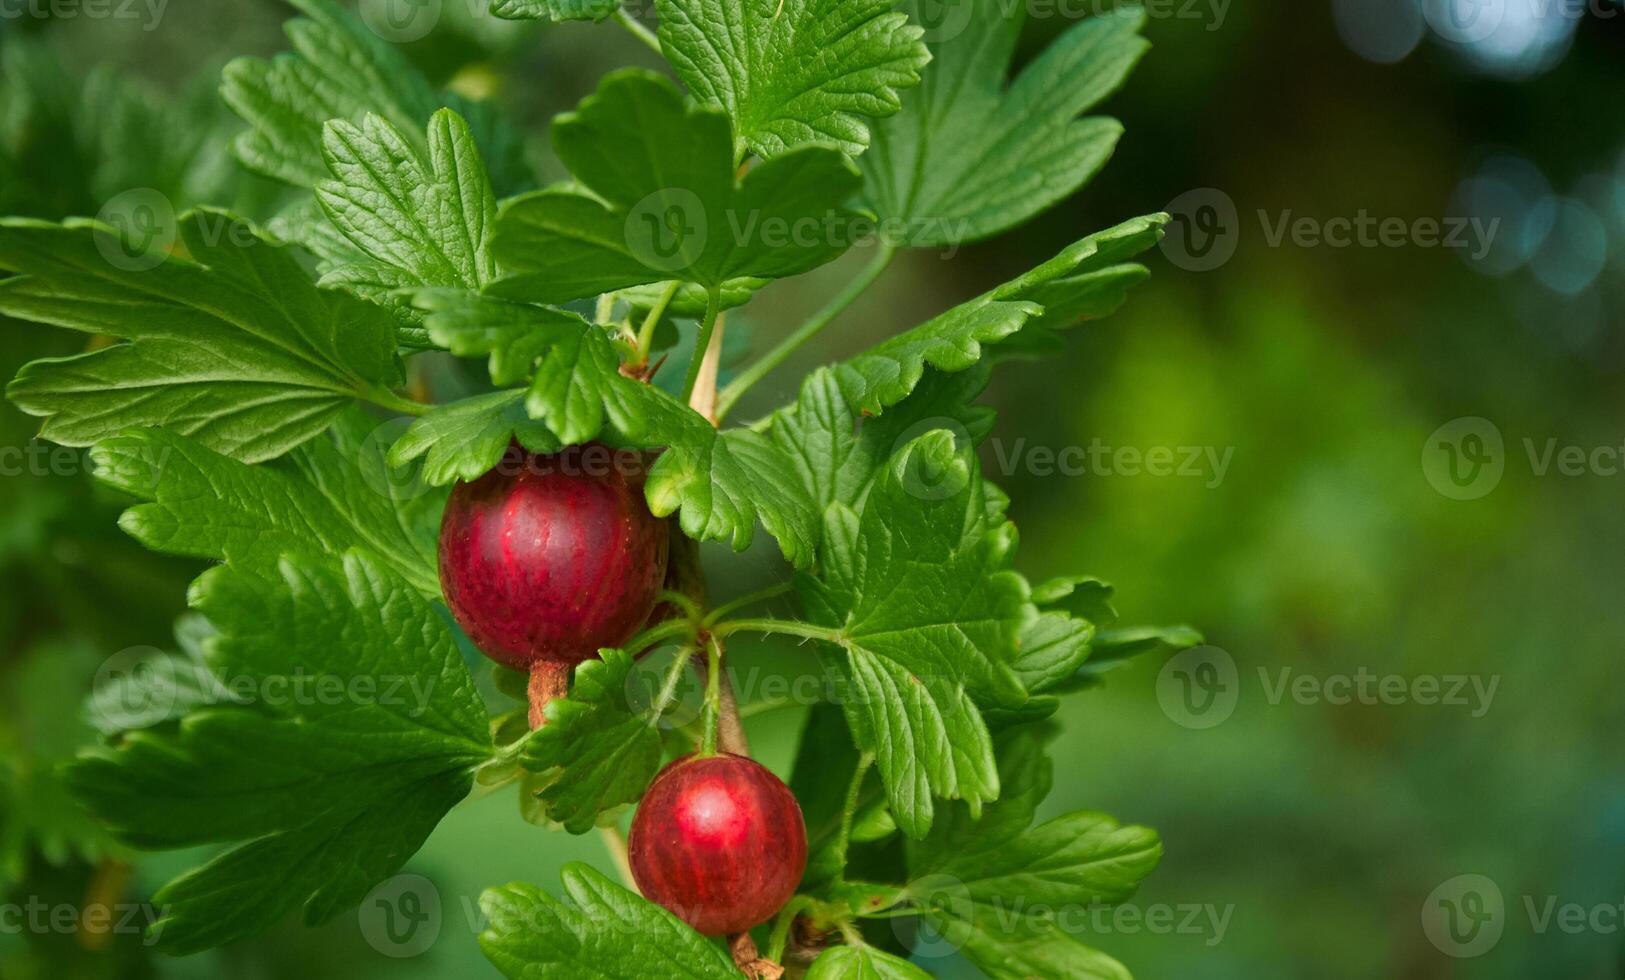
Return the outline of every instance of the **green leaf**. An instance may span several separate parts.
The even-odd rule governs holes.
[[[561,875],[567,901],[561,901],[526,883],[488,890],[480,902],[488,924],[479,941],[488,959],[510,980],[575,980],[579,978],[630,980],[647,977],[668,977],[689,980],[737,980],[739,972],[723,948],[699,935],[666,910],[617,885],[586,865],[568,864]]]
[[[542,420],[561,443],[574,445],[593,439],[602,429],[618,391],[635,382],[619,374],[621,359],[606,332],[575,313],[454,290],[421,290],[413,297],[418,306],[430,312],[425,324],[432,339],[456,355],[468,357],[488,354],[492,382],[502,387],[530,380],[525,406],[530,418]]]
[[[580,20],[603,21],[621,7],[620,0],[493,0],[489,13],[500,18],[518,20],[532,19],[553,22],[575,21]]]
[[[1054,925],[1054,910],[1125,901],[1161,859],[1161,844],[1154,832],[1144,827],[1125,827],[1103,814],[1077,811],[1032,828],[1033,816],[1053,785],[1053,764],[1044,751],[1045,729],[1025,726],[1001,734],[998,745],[999,773],[1005,793],[978,817],[965,805],[950,805],[924,840],[908,843],[910,882],[906,889],[936,931],[991,977],[1021,980],[1034,976],[1127,978],[1127,972],[1114,960],[1076,941]]]
[[[974,811],[1000,795],[990,736],[973,697],[995,706],[1018,707],[1027,697],[1010,665],[1017,636],[1031,612],[1025,581],[1005,567],[1014,544],[1013,526],[991,523],[972,450],[956,451],[951,433],[935,429],[899,450],[857,514],[837,503],[830,508],[817,575],[798,578],[805,603],[816,621],[835,628],[846,658],[828,657],[858,747],[875,754],[899,828],[920,838],[932,825],[935,797],[964,799]]]
[[[1121,123],[1106,117],[1077,118],[1116,90],[1149,46],[1138,34],[1146,16],[1139,6],[1126,6],[1082,20],[1063,33],[1012,81],[1006,80],[1025,18],[1024,7],[997,0],[946,0],[934,14],[939,39],[930,44],[933,59],[918,88],[904,99],[903,111],[875,125],[870,150],[860,159],[875,212],[905,224],[907,245],[919,247],[957,245],[989,237],[1023,222],[1075,192],[1106,163],[1122,132]],[[905,0],[904,8],[918,20],[921,0]]]
[[[451,110],[436,111],[428,124],[426,156],[386,119],[369,113],[359,127],[340,119],[326,124],[324,146],[327,162],[336,178],[316,184],[316,195],[329,219],[371,261],[334,267],[323,276],[323,285],[343,284],[352,291],[381,304],[409,305],[396,291],[409,287],[455,287],[476,291],[498,276],[488,244],[495,221],[496,202],[489,178],[466,121]]]
[[[927,365],[952,373],[967,369],[982,359],[984,346],[1007,341],[1031,324],[1050,330],[1065,324],[1048,316],[1047,310],[1068,311],[1088,306],[1101,316],[1123,300],[1122,280],[1110,279],[1110,303],[1100,301],[1102,276],[1124,268],[1121,261],[1155,244],[1167,219],[1166,214],[1137,218],[1074,243],[1051,260],[1025,274],[885,342],[834,368],[843,396],[861,413],[875,416],[908,396],[919,382]]]
[[[745,550],[753,539],[756,520],[760,520],[780,546],[785,558],[798,568],[809,566],[815,554],[818,532],[812,504],[800,482],[792,474],[790,458],[764,434],[739,428],[719,432],[706,424],[703,429],[689,426],[651,468],[645,490],[651,508],[658,516],[678,511],[682,530],[695,540],[720,540],[730,543],[736,552]]]
[[[398,871],[446,813],[470,791],[474,770],[492,754],[485,710],[445,620],[429,601],[377,560],[353,551],[337,567],[299,557],[285,558],[275,575],[263,577],[229,565],[210,570],[193,586],[192,605],[220,630],[204,647],[211,669],[225,686],[253,703],[190,714],[177,729],[132,733],[115,747],[86,751],[67,772],[75,792],[116,835],[134,846],[160,850],[239,841],[238,846],[166,886],[153,899],[165,916],[153,927],[161,945],[174,953],[193,952],[256,935],[300,907],[308,924],[324,923],[361,900],[374,885]]]
[[[869,143],[870,129],[864,118],[891,115],[902,105],[897,91],[917,84],[930,56],[921,38],[923,32],[895,7],[895,0],[814,0],[784,4],[771,0],[656,0],[661,45],[676,72],[699,101],[724,107],[734,119],[738,141],[766,159],[808,142],[828,142],[855,156]]]
[[[224,99],[252,128],[240,135],[234,148],[240,160],[251,169],[301,188],[313,188],[330,176],[323,149],[324,125],[333,118],[358,124],[369,113],[381,116],[403,133],[419,133],[435,111],[444,106],[458,110],[470,122],[499,193],[514,193],[529,184],[518,137],[484,104],[437,93],[399,50],[370,30],[359,17],[328,0],[288,0],[306,16],[288,21],[284,29],[294,49],[269,60],[239,57],[224,68],[221,92]]]
[[[207,446],[250,463],[273,458],[321,433],[354,399],[372,395],[399,381],[392,317],[367,302],[316,288],[289,252],[266,243],[243,222],[219,211],[199,210],[182,217],[181,234],[192,260],[167,256],[156,264],[110,260],[122,246],[113,229],[78,219],[60,225],[24,220],[0,220],[0,267],[24,274],[0,283],[0,313],[85,332],[127,338],[129,342],[81,355],[33,362],[9,385],[8,394],[25,412],[47,417],[40,434],[65,445],[85,446],[129,428],[162,425],[191,436]]]
[[[603,811],[639,800],[661,765],[662,745],[654,704],[646,711],[635,710],[629,697],[629,679],[634,668],[632,655],[617,649],[600,650],[600,660],[587,660],[577,667],[569,697],[553,699],[545,709],[546,723],[527,737],[520,759],[530,772],[554,776],[537,794],[548,815],[576,835],[590,831]],[[673,669],[681,670],[688,660],[683,656]]]
[[[807,271],[838,257],[851,243],[853,213],[842,207],[862,185],[860,175],[848,158],[828,147],[807,147],[755,166],[740,180],[735,177],[728,117],[715,109],[685,105],[682,94],[665,78],[639,69],[613,73],[574,112],[558,117],[553,128],[555,149],[581,186],[550,187],[504,204],[493,247],[500,263],[515,273],[493,287],[501,296],[543,303],[557,303],[639,285],[676,279],[715,288],[742,277],[781,278]]]
[[[930,974],[905,960],[871,947],[836,946],[822,953],[805,975],[805,980],[930,980]]]
[[[437,487],[457,481],[472,481],[497,466],[511,442],[516,441],[531,452],[556,453],[563,445],[544,423],[532,420],[525,410],[525,392],[517,390],[503,390],[439,406],[415,421],[390,449],[389,462],[400,467],[422,457],[421,479]]]
[[[159,428],[129,432],[100,442],[92,452],[97,478],[104,484],[148,502],[126,509],[119,526],[149,549],[170,554],[227,561],[260,574],[273,574],[283,555],[318,559],[362,547],[428,598],[439,597],[435,533],[411,525],[408,512],[397,506],[397,489],[380,460],[381,446],[364,444],[347,453],[331,438],[313,440],[274,464],[251,466],[208,449],[192,439]]]
[[[810,493],[816,513],[822,513],[834,502],[859,510],[870,488],[897,451],[926,430],[940,428],[962,434],[967,444],[976,444],[992,429],[993,410],[973,405],[990,379],[986,365],[957,374],[930,371],[909,396],[878,418],[867,416],[849,401],[840,387],[836,368],[818,368],[803,381],[796,401],[771,415],[769,433],[794,463],[797,473]]]

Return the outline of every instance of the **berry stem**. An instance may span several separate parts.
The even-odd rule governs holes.
[[[707,685],[705,699],[705,715],[702,742],[699,754],[706,757],[718,755],[718,748],[721,708],[721,697],[722,649],[716,638],[709,635],[706,639],[707,655]]]
[[[719,744],[722,751],[735,755],[749,757],[750,753],[749,742],[742,723],[742,717],[735,690],[728,673],[725,668],[719,672],[720,713],[719,722]]]
[[[532,668],[527,689],[529,705],[529,724],[533,731],[546,724],[545,708],[550,701],[567,695],[571,669],[570,665],[547,661],[543,661]]]

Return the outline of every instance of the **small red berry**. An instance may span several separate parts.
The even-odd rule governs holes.
[[[439,548],[440,579],[445,598],[457,621],[486,656],[516,669],[564,669],[630,639],[648,618],[667,572],[668,526],[649,512],[642,491],[643,475],[638,456],[590,443],[550,455],[535,455],[511,445],[497,468],[472,482],[459,484],[451,494],[443,518]]]
[[[743,756],[722,754],[706,757],[691,755],[674,761],[660,773],[638,806],[628,842],[632,873],[642,893],[705,935],[729,935],[746,931],[772,917],[793,896],[805,869],[808,852],[802,812],[790,789],[765,767]]]

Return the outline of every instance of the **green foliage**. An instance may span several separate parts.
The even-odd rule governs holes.
[[[760,292],[839,258],[863,228],[857,201],[912,230],[882,247],[948,245],[1010,229],[1078,188],[1108,157],[1120,129],[1108,119],[1078,119],[1119,85],[1143,50],[1138,12],[1118,11],[1073,26],[1007,86],[1020,21],[991,0],[962,0],[963,31],[931,44],[892,0],[657,0],[660,46],[687,90],[648,70],[615,71],[552,126],[552,147],[571,180],[533,191],[515,133],[491,106],[439,91],[400,52],[331,0],[294,0],[290,53],[228,64],[221,94],[249,126],[233,143],[242,164],[291,187],[263,227],[211,207],[187,212],[173,241],[133,242],[127,230],[84,221],[0,220],[0,313],[100,337],[88,353],[27,364],[7,391],[53,441],[92,448],[98,481],[128,504],[118,524],[149,550],[216,563],[193,583],[176,653],[158,655],[159,676],[116,677],[86,703],[102,741],[65,769],[66,785],[119,842],[142,849],[226,848],[158,893],[155,937],[169,952],[190,953],[260,934],[296,911],[311,925],[332,920],[401,868],[471,787],[521,783],[529,816],[578,834],[610,824],[693,732],[665,715],[694,650],[751,630],[808,639],[835,696],[812,712],[793,781],[808,818],[813,857],[799,900],[774,930],[775,958],[799,925],[845,940],[819,955],[809,977],[928,977],[900,953],[861,943],[866,915],[919,915],[991,976],[1123,976],[1121,967],[1021,906],[1122,901],[1157,862],[1157,836],[1087,811],[1032,825],[1052,778],[1035,722],[1123,659],[1195,633],[1119,627],[1107,585],[1081,575],[1031,585],[1015,568],[1016,533],[974,453],[994,420],[977,402],[1000,360],[1046,354],[1075,323],[1112,313],[1147,272],[1132,259],[1157,241],[1166,215],[1143,216],[1077,242],[1040,267],[803,379],[794,401],[743,427],[718,427],[717,374],[762,324]],[[714,540],[743,552],[763,526],[782,552],[789,619],[752,619],[687,580],[643,639],[584,663],[532,733],[514,710],[492,717],[469,673],[438,588],[437,533],[448,485],[487,473],[514,442],[538,454],[594,440],[647,454],[650,511],[673,518],[675,550]],[[486,892],[483,951],[507,977],[739,975],[725,948],[593,871],[567,867],[562,901],[526,884]],[[18,111],[0,124],[0,175],[30,178],[48,155],[32,128],[99,106],[84,198],[140,170],[111,149],[150,147],[178,201],[211,185],[171,153],[157,111],[99,81],[70,94],[17,75],[5,60]],[[604,20],[618,8],[595,0],[497,0],[498,18]],[[636,656],[671,640],[683,643],[649,704],[631,698]],[[0,875],[51,839],[14,820],[0,826]],[[186,153],[225,152],[219,123],[178,114]],[[36,771],[0,764],[0,798],[50,794]],[[132,721],[106,707],[156,697],[167,709]],[[832,320],[857,289],[785,342],[785,354]],[[714,745],[720,678],[698,725]],[[478,384],[445,369],[456,358],[484,362]],[[754,302],[748,334],[725,313]],[[415,416],[404,429],[365,406]]]
[[[0,283],[0,313],[89,333],[127,338],[129,342],[75,357],[35,361],[7,387],[11,400],[29,413],[46,417],[43,436],[67,445],[87,446],[130,427],[162,425],[248,463],[273,458],[321,433],[357,398],[370,396],[398,379],[392,319],[377,307],[340,294],[318,290],[292,256],[259,238],[247,224],[222,212],[201,209],[181,218],[180,238],[192,259],[131,260],[114,229],[80,220],[57,224],[15,219],[0,222],[0,268],[24,274]]]
[[[1050,910],[1125,901],[1161,858],[1161,845],[1155,833],[1143,827],[1124,827],[1103,814],[1076,811],[1032,828],[1035,809],[1050,792],[1054,766],[1043,749],[1043,730],[1027,725],[1001,737],[998,754],[1003,796],[977,819],[968,807],[956,806],[940,820],[925,840],[907,845],[910,882],[904,889],[933,927],[991,977],[1008,980],[1039,976],[1123,978],[1129,974],[1121,965],[1060,930]]]
[[[628,698],[628,680],[633,670],[632,656],[623,650],[601,650],[602,661],[588,661],[577,667],[570,696],[551,700],[546,709],[546,724],[526,738],[520,758],[526,770],[549,777],[538,795],[548,815],[573,833],[585,833],[593,827],[602,811],[639,800],[659,767],[663,751],[657,722],[661,706],[655,702],[645,711],[635,711]],[[678,660],[673,670],[682,670],[687,657]]]
[[[983,239],[1019,224],[1073,193],[1101,168],[1113,150],[1123,127],[1105,116],[1077,119],[1119,87],[1148,46],[1137,34],[1146,16],[1139,6],[1125,6],[1075,23],[1013,80],[1006,80],[1024,20],[1024,7],[995,0],[951,0],[934,10],[942,40],[930,45],[932,58],[918,89],[907,94],[902,111],[876,125],[869,151],[860,158],[874,208],[881,216],[903,220],[909,246],[930,247]],[[921,3],[911,0],[904,5],[916,14]]]
[[[210,667],[227,690],[246,695],[246,704],[207,708],[187,716],[176,728],[129,734],[113,746],[87,753],[68,772],[73,788],[120,839],[142,848],[176,848],[221,842],[244,843],[165,887],[155,898],[166,914],[153,928],[163,947],[182,954],[220,945],[262,931],[296,908],[314,925],[352,907],[376,884],[395,872],[441,819],[473,786],[473,770],[492,754],[485,713],[445,620],[425,598],[387,567],[360,552],[348,552],[338,566],[289,555],[266,577],[230,565],[211,570],[193,588],[192,605],[220,630],[204,649]]]
[[[825,658],[837,676],[853,734],[860,748],[875,753],[898,824],[911,836],[922,836],[931,826],[935,796],[965,799],[974,810],[1000,794],[990,738],[975,703],[1019,707],[1027,695],[1009,664],[1027,607],[1025,583],[1004,568],[1014,543],[1014,528],[990,523],[974,457],[955,451],[951,433],[938,429],[907,445],[890,461],[859,515],[837,504],[828,511],[824,545],[819,554],[820,575],[802,579],[802,596],[816,620],[834,628],[846,656]]]
[[[357,124],[369,113],[382,117],[403,133],[419,133],[436,110],[446,106],[477,123],[472,127],[483,156],[490,162],[499,192],[512,193],[529,183],[516,138],[501,117],[485,106],[449,93],[438,93],[396,48],[384,41],[356,16],[329,0],[287,0],[306,16],[288,21],[285,29],[294,49],[269,60],[242,57],[225,66],[221,90],[224,100],[252,127],[237,138],[233,149],[247,167],[300,188],[312,189],[330,176],[324,149],[326,124],[335,119]]]
[[[337,265],[324,274],[322,285],[340,285],[365,298],[384,303],[394,300],[398,291],[411,287],[451,286],[478,290],[498,275],[488,242],[495,221],[496,199],[477,146],[465,120],[448,108],[436,112],[429,122],[426,156],[384,118],[369,114],[360,127],[337,119],[326,124],[323,149],[335,179],[317,183],[316,196],[332,224],[371,261]]]
[[[740,180],[736,180],[728,116],[718,110],[685,106],[682,95],[668,80],[649,72],[630,70],[611,74],[577,110],[554,121],[554,148],[580,185],[545,189],[507,203],[501,212],[495,243],[497,257],[516,273],[496,288],[501,295],[552,304],[674,278],[713,289],[743,277],[780,278],[801,273],[836,258],[850,242],[847,228],[853,215],[842,207],[861,187],[861,178],[851,161],[827,147],[809,146],[756,165]],[[773,232],[781,224],[787,228],[819,228],[809,243],[804,234],[781,238]]]
[[[829,142],[856,156],[869,143],[869,125],[863,117],[880,117],[898,111],[900,90],[919,83],[919,71],[931,57],[920,39],[923,32],[894,7],[894,0],[824,0],[779,4],[764,0],[656,0],[661,46],[678,74],[699,101],[724,107],[733,118],[739,157],[746,148],[767,159],[806,142]]]
[[[619,977],[665,976],[712,980],[730,980],[740,974],[723,948],[702,938],[667,911],[614,884],[587,866],[569,865],[563,871],[563,886],[568,904],[531,885],[515,884],[485,892],[480,905],[489,923],[479,940],[489,959],[510,980],[584,976]]]

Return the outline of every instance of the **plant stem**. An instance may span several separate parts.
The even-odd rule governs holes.
[[[637,354],[636,360],[639,365],[646,364],[651,350],[654,334],[662,317],[681,286],[681,282],[673,279],[646,316],[637,336],[636,348]]]
[[[626,29],[635,37],[658,54],[664,55],[658,36],[630,14],[623,8],[617,8],[614,16],[617,22]]]
[[[771,634],[799,636],[838,644],[842,642],[838,631],[792,620],[784,620],[772,618],[758,618],[734,620],[718,624],[711,628],[711,633],[719,637],[724,637],[738,631],[747,631]]]
[[[749,718],[779,710],[800,705],[802,701],[793,697],[783,697],[753,702],[741,707],[740,712],[741,719]]]
[[[668,640],[683,636],[693,636],[693,624],[686,620],[668,620],[645,630],[626,643],[623,648],[635,656]]]
[[[717,411],[718,420],[725,418],[745,392],[831,323],[878,278],[891,262],[896,250],[892,245],[882,242],[877,247],[877,253],[866,268],[839,294],[802,326],[738,375],[720,394]]]
[[[682,400],[686,403],[690,402],[700,371],[701,364],[709,347],[720,311],[721,297],[720,289],[712,289],[708,296],[707,307],[682,391]]]
[[[636,891],[637,886],[631,870],[628,843],[618,827],[613,825],[599,827],[601,839],[625,886]]]
[[[716,608],[704,619],[703,626],[709,626],[724,618],[728,614],[742,608],[783,595],[793,588],[793,583],[780,583],[734,599]]]
[[[705,717],[703,737],[699,754],[703,757],[715,756],[718,751],[718,732],[720,723],[721,703],[721,649],[714,637],[707,637],[707,684],[705,700]]]
[[[699,605],[688,595],[679,591],[666,589],[661,591],[657,594],[657,601],[671,604],[681,608],[691,621],[699,621],[702,617],[702,611]]]
[[[737,696],[728,672],[725,668],[719,672],[719,702],[718,739],[721,750],[728,753],[746,757],[750,755],[749,742],[743,727]],[[714,637],[708,637],[708,643],[716,646],[720,658],[722,644]]]
[[[374,386],[367,389],[362,396],[367,400],[385,409],[415,416],[424,416],[434,407],[402,397],[382,386]]]
[[[843,808],[841,821],[834,847],[839,859],[841,881],[845,881],[845,872],[852,828],[865,776],[874,761],[874,753],[866,752],[861,755],[856,763]]]
[[[782,963],[788,941],[789,933],[795,919],[799,914],[812,906],[814,899],[806,895],[797,895],[781,909],[771,932],[765,958],[773,962]]]
[[[715,427],[718,423],[715,412],[717,396],[717,382],[719,374],[721,354],[726,326],[726,314],[720,314],[716,317],[714,330],[706,342],[703,355],[698,362],[699,367],[687,402],[691,408],[704,417]]]
[[[683,669],[689,661],[694,651],[692,647],[683,647],[670,667],[653,704],[649,722],[650,728],[657,724],[675,697],[678,684],[680,683]]]

